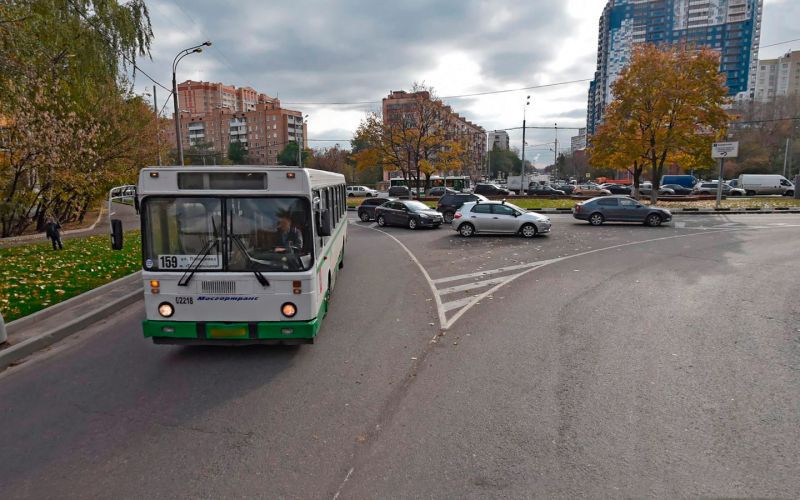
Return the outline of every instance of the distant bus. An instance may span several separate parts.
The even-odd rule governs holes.
[[[145,319],[143,323],[144,336],[160,344],[224,344],[228,345],[313,343],[329,306],[329,298],[342,264],[347,230],[345,177],[339,174],[303,168],[263,166],[193,167],[154,167],[142,169],[134,197],[141,213]],[[112,222],[112,245],[116,250],[122,247],[122,229],[119,219]]]
[[[430,177],[430,187],[439,187],[444,186],[459,191],[470,190],[472,187],[471,179],[466,176],[447,176],[445,177],[435,176]],[[425,179],[423,178],[418,181],[413,179],[397,178],[390,179],[390,187],[397,186],[407,186],[413,191],[417,190],[418,183],[421,191],[425,189]]]

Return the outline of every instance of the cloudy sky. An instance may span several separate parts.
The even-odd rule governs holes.
[[[540,167],[552,162],[554,142],[557,134],[560,149],[569,146],[569,139],[585,122],[588,82],[595,70],[598,19],[606,0],[435,0],[407,0],[388,7],[376,0],[305,0],[290,2],[195,0],[149,0],[148,4],[155,37],[151,49],[152,60],[140,60],[140,68],[169,88],[171,61],[180,50],[212,39],[214,45],[201,54],[188,55],[179,65],[178,82],[189,79],[247,86],[280,98],[285,107],[309,114],[309,138],[311,147],[349,146],[348,140],[367,112],[380,110],[380,100],[392,90],[409,89],[415,81],[432,86],[456,111],[488,130],[521,127],[526,96],[531,95],[531,104],[527,109],[527,126],[553,127],[557,123],[560,130],[528,130],[526,156]],[[762,46],[799,38],[800,0],[765,0]],[[800,50],[800,41],[761,49],[761,58],[776,57],[791,49]],[[548,87],[469,97],[456,96],[563,83],[576,82]],[[140,93],[151,88],[152,82],[137,74],[135,90]],[[510,130],[512,145],[521,146],[521,130]],[[160,91],[158,98],[162,104],[167,92]]]

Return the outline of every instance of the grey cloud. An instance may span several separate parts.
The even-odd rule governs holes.
[[[201,43],[207,36],[214,41],[214,47],[181,63],[180,81],[199,71],[204,79],[251,87],[279,97],[285,102],[354,101],[378,101],[391,90],[407,88],[421,75],[436,68],[440,55],[453,51],[466,53],[477,62],[486,83],[482,86],[464,81],[465,92],[496,90],[549,81],[565,81],[592,77],[596,56],[594,45],[556,62],[559,49],[578,30],[578,23],[568,15],[566,2],[547,0],[514,0],[503,2],[484,0],[410,0],[388,3],[371,0],[305,0],[290,2],[270,2],[243,0],[233,3],[210,0],[153,0],[149,2],[154,24],[153,61],[142,61],[142,68],[166,85],[171,80],[170,64],[181,43],[180,33]],[[761,39],[766,43],[797,37],[793,20],[800,14],[797,1],[767,3]],[[549,118],[577,124],[584,120],[587,84],[575,86],[570,97],[559,97],[565,111]],[[457,111],[487,128],[502,125],[494,116],[479,116],[472,112],[476,99],[457,99],[450,102]],[[596,13],[606,0],[585,0],[592,33],[596,35]],[[376,103],[339,108],[369,111],[378,107]],[[547,134],[532,133],[535,141],[544,142]],[[312,113],[318,106],[296,107]],[[137,76],[137,89],[147,82]],[[186,18],[187,12],[196,22]]]

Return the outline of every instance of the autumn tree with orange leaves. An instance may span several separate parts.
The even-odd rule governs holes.
[[[612,86],[613,99],[604,116],[604,122],[593,137],[590,152],[593,165],[630,170],[633,174],[637,195],[640,177],[645,170],[649,171],[653,185],[651,201],[655,203],[664,166],[675,163],[685,169],[713,167],[713,161],[710,155],[712,143],[724,137],[729,117],[723,108],[727,100],[727,89],[724,84],[724,77],[719,70],[719,54],[713,50],[668,46],[641,45],[635,48],[630,63]]]
[[[353,154],[357,168],[361,170],[377,165],[389,170],[396,170],[402,172],[404,178],[416,181],[424,178],[427,187],[430,183],[430,178],[435,172],[461,170],[464,165],[464,154],[465,148],[461,138],[454,134],[449,122],[450,116],[441,100],[435,97],[433,89],[415,84],[411,92],[422,93],[405,107],[401,113],[385,117],[373,112],[362,121],[355,135],[355,140],[365,146]],[[419,195],[421,182],[417,182],[417,190]]]

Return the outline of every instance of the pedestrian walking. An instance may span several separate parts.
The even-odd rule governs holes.
[[[46,225],[46,229],[45,233],[48,239],[52,241],[53,250],[59,250],[63,249],[63,244],[61,240],[60,233],[61,226],[59,222],[51,217]]]

